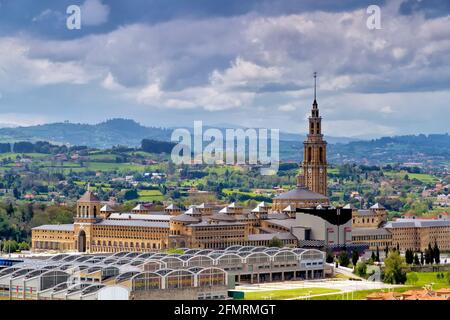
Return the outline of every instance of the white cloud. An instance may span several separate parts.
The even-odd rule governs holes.
[[[333,78],[325,80],[325,82],[323,83],[319,83],[318,88],[319,86],[319,90],[326,90],[335,91],[342,90],[348,88],[353,84],[353,79],[349,76],[338,76]]]
[[[109,90],[114,90],[118,91],[119,90],[124,90],[125,88],[116,82],[116,81],[110,71],[101,83],[102,87]]]
[[[6,112],[8,113],[0,113],[0,117],[1,121],[0,126],[3,127],[26,126],[36,125],[41,124],[48,123],[49,119],[45,116],[41,114],[31,113],[12,113]]]
[[[232,63],[231,67],[222,72],[214,70],[210,78],[211,83],[214,85],[222,85],[228,87],[245,87],[251,84],[256,85],[260,85],[269,82],[280,82],[282,74],[281,70],[275,67],[266,67],[260,66],[252,62],[247,61],[240,57],[237,57]]]
[[[162,94],[159,83],[155,82],[157,83],[152,83],[140,90],[137,94],[136,98],[137,102],[141,103],[146,104],[146,103],[151,104],[155,101],[158,101]]]
[[[86,0],[80,8],[81,10],[81,19],[82,25],[93,26],[100,25],[107,22],[110,10],[109,5],[103,4],[101,0]]]
[[[6,55],[0,55],[0,83],[5,89],[20,90],[24,87],[37,86],[66,83],[67,84],[85,84],[95,77],[94,75],[85,69],[80,62],[71,61],[65,62],[51,61],[50,59],[40,58],[33,59],[28,56],[30,47],[25,40],[13,38],[0,38],[0,51],[9,53]]]
[[[318,96],[322,114],[327,121],[338,121],[331,130],[342,131],[339,121],[354,120],[378,130],[391,128],[395,122],[407,125],[427,112],[432,116],[442,118],[440,112],[449,115],[441,107],[426,112],[422,109],[425,104],[421,96],[432,96],[430,89],[438,90],[450,82],[450,43],[448,35],[450,17],[425,20],[421,15],[399,16],[394,5],[382,7],[383,30],[368,30],[366,26],[367,15],[364,9],[341,13],[316,11],[293,15],[262,17],[254,13],[239,16],[191,20],[187,19],[175,19],[151,25],[139,24],[121,26],[110,32],[85,36],[71,40],[48,40],[18,35],[14,38],[0,38],[0,51],[12,54],[0,56],[0,83],[3,91],[12,87],[18,90],[44,85],[88,83],[90,88],[100,87],[109,90],[108,97],[125,99],[131,106],[141,110],[186,109],[186,113],[212,111],[240,112],[238,120],[259,117],[271,125],[273,117],[279,117],[279,125],[299,126],[292,111],[299,110],[298,118],[309,111],[312,98],[312,71],[319,71]],[[91,19],[90,23],[104,23],[108,20],[109,7],[98,0],[86,0],[85,8],[93,8],[90,18],[82,8],[82,19]],[[414,99],[407,95],[407,91],[420,92]],[[256,111],[257,107],[266,108],[267,114]],[[182,115],[182,111],[173,113],[169,110],[168,115]],[[369,131],[361,125],[358,130]]]
[[[381,112],[386,114],[390,114],[394,112],[391,107],[392,106],[387,105],[389,106],[385,106],[380,109]]]
[[[406,56],[407,50],[403,48],[395,47],[397,48],[393,48],[392,53],[395,59],[399,60]]]
[[[62,21],[66,18],[65,17],[61,12],[49,9],[46,9],[43,11],[38,15],[32,18],[32,22],[39,22],[50,19],[54,19],[58,21]]]
[[[291,112],[296,110],[296,107],[292,104],[285,104],[278,107],[279,112],[280,111],[285,112]]]

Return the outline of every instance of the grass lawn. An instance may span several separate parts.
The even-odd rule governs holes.
[[[445,279],[436,279],[437,272],[416,272],[418,278],[418,282],[412,283],[408,280],[405,286],[393,289],[393,291],[398,292],[402,292],[414,289],[422,289],[424,285],[428,284],[433,283],[433,288],[434,290],[442,288],[450,288],[450,286]],[[370,290],[353,291],[353,300],[363,300],[370,294],[376,292],[386,292],[386,289],[374,289]],[[311,300],[342,300],[343,298],[342,294],[335,294],[331,295],[318,297],[312,297]],[[344,295],[344,300],[347,300],[347,294]],[[406,275],[410,278],[411,271]],[[352,299],[351,295],[350,293],[348,299]]]
[[[311,296],[311,300],[361,300],[365,300],[368,295],[372,293],[379,292],[386,292],[389,290],[385,289],[374,289],[370,290],[366,290],[354,291],[353,294],[353,299],[352,299],[352,295],[350,292],[347,299],[347,295],[345,292],[344,296],[344,298],[342,294],[335,294],[326,296],[312,297]],[[416,286],[407,286],[396,288],[392,291],[397,292],[404,292],[409,290],[424,289],[422,288],[424,287],[415,285]],[[438,289],[442,287],[433,286],[433,289]]]
[[[379,289],[373,289],[371,290],[366,290],[354,291],[353,294],[353,299],[352,299],[352,295],[350,292],[348,295],[348,300],[363,300],[370,294],[376,292],[380,292],[385,291],[387,290]],[[336,294],[324,296],[315,297],[311,297],[311,300],[347,300],[347,293],[343,294]],[[410,288],[402,290],[405,291],[409,289]],[[398,290],[393,290],[396,291]]]
[[[327,168],[327,173],[330,174],[339,174],[339,169],[337,168]]]
[[[419,286],[421,287],[427,284],[433,283],[433,289],[438,289],[446,287],[450,287],[450,284],[448,284],[446,279],[438,279],[437,276],[438,272],[414,272],[417,274],[418,282],[414,283],[410,281],[410,276],[413,272],[409,272],[407,275],[408,279],[406,284],[409,285]],[[444,270],[443,274],[446,275],[446,273]]]
[[[139,197],[138,200],[141,201],[161,201],[165,198],[159,190],[139,190],[138,193]]]
[[[317,294],[321,294],[339,292],[341,291],[337,289],[321,288],[317,288],[311,287],[313,288],[302,288],[279,290],[258,291],[252,292],[244,292],[244,300],[259,300],[272,299],[279,300],[299,297],[300,296],[305,296],[309,293],[312,295]]]
[[[7,153],[1,153],[0,155],[0,159],[9,158],[15,159],[17,155],[20,155],[22,157],[28,157],[36,159],[41,158],[49,157],[52,155],[40,153],[19,153],[9,152]]]
[[[116,159],[116,155],[112,154],[102,153],[99,153],[95,154],[91,154],[89,155],[89,159],[92,161],[102,162],[103,161],[112,161]]]
[[[85,164],[87,166],[83,169],[86,169],[92,171],[112,171],[116,170],[121,171],[144,171],[145,166],[136,164],[124,163],[118,163],[98,162],[89,162]]]
[[[250,197],[254,197],[259,196],[259,195],[253,192],[246,192],[240,191],[237,189],[224,189],[222,190],[224,194],[229,195],[234,194],[232,193],[247,195]]]
[[[416,179],[424,183],[433,183],[438,181],[438,179],[434,176],[429,174],[409,173],[405,171],[396,172],[394,171],[388,171],[383,173],[389,177],[397,177],[404,178],[407,174],[410,180],[411,179]]]

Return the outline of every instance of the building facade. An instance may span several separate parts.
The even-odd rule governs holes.
[[[383,249],[387,247],[399,247],[402,252],[408,249],[416,251],[424,251],[430,243],[432,245],[436,242],[441,251],[450,251],[450,220],[448,215],[442,214],[435,218],[431,219],[418,218],[414,217],[410,218],[400,218],[393,221],[387,221],[387,210],[378,203],[368,209],[358,210],[352,208],[353,212],[352,217],[352,242],[355,244],[364,244],[368,246],[370,250]],[[349,205],[345,207],[351,208]]]
[[[128,251],[147,252],[176,247],[219,249],[234,245],[269,245],[276,239],[286,246],[298,246],[300,241],[312,241],[316,236],[322,244],[327,243],[327,228],[324,227],[325,219],[306,216],[301,220],[297,219],[297,208],[317,208],[330,205],[327,195],[327,176],[326,145],[321,130],[321,119],[316,98],[316,86],[314,86],[314,99],[309,120],[309,132],[304,145],[305,154],[296,189],[281,194],[274,199],[272,208],[263,202],[252,210],[248,211],[233,203],[216,212],[206,204],[194,206],[185,211],[170,204],[163,212],[156,213],[142,205],[138,205],[130,212],[121,213],[117,212],[107,204],[103,205],[89,189],[77,202],[77,210],[73,225],[46,225],[32,228],[32,249],[87,252],[113,252]],[[275,227],[282,219],[294,226],[288,229],[282,229]]]

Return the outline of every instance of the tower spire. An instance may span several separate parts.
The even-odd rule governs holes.
[[[317,72],[315,72],[313,73],[314,79],[314,102],[316,102],[316,84]]]

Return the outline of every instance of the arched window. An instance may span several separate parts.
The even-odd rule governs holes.
[[[312,148],[310,147],[308,147],[307,152],[307,156],[308,162],[311,162],[312,154]]]
[[[319,149],[319,159],[320,163],[324,163],[323,153],[323,149],[321,146]]]

